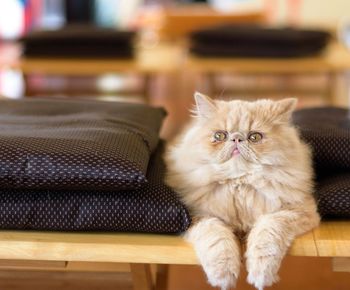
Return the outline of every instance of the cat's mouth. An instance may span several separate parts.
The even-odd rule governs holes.
[[[235,147],[232,152],[232,156],[234,157],[238,155],[240,155],[240,149],[239,151],[238,147]]]

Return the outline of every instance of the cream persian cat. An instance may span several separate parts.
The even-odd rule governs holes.
[[[167,183],[178,191],[194,217],[194,223],[186,234],[187,239],[193,244],[198,257],[211,285],[226,289],[234,287],[239,274],[241,262],[241,241],[247,242],[245,256],[249,283],[260,289],[269,286],[278,280],[278,271],[282,260],[294,238],[316,227],[319,223],[319,216],[313,194],[313,174],[310,150],[300,139],[297,131],[290,123],[291,114],[296,105],[296,99],[285,99],[280,101],[260,100],[255,102],[239,101],[214,101],[204,95],[195,93],[196,107],[195,116],[186,131],[167,147],[166,161],[168,169]]]

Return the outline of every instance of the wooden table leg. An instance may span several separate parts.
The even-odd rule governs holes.
[[[131,273],[132,277],[133,287],[134,290],[152,290],[154,289],[153,285],[152,280],[150,265],[148,264],[130,264]]]

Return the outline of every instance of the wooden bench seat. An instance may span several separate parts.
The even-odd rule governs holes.
[[[180,236],[157,235],[147,234],[95,233],[64,233],[44,232],[0,231],[0,268],[33,268],[48,269],[67,268],[70,263],[82,262],[115,263],[129,263],[135,289],[165,289],[166,269],[165,265],[172,264],[189,264],[194,265],[199,263],[191,245]],[[350,241],[350,221],[331,221],[322,223],[320,227],[296,239],[288,254],[295,256],[328,257],[339,258],[333,262],[335,271],[350,269]],[[152,273],[151,264],[163,265],[159,267],[157,274]]]

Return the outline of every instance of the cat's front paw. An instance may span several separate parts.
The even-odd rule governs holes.
[[[271,285],[279,280],[278,273],[282,260],[287,251],[289,244],[281,235],[276,234],[276,230],[273,228],[267,227],[269,228],[264,227],[264,220],[260,219],[261,223],[253,228],[248,237],[247,246],[247,250],[245,254],[246,260],[246,266],[248,273],[247,281],[258,289],[262,289]]]
[[[254,257],[255,256],[247,258],[247,266],[248,274],[247,281],[252,285],[258,289],[262,289],[266,287],[270,286],[279,280],[278,274],[277,274],[279,267],[279,261],[277,261],[275,256],[260,256]]]
[[[190,228],[186,234],[186,238],[193,244],[198,257],[210,284],[215,287],[219,287],[225,290],[235,286],[239,273],[241,264],[240,243],[236,236],[232,233],[232,229],[216,217],[206,217],[199,220]]]
[[[211,285],[215,287],[219,287],[226,290],[236,286],[237,279],[239,274],[240,266],[240,261],[238,257],[232,257],[231,255],[226,257],[219,255],[216,260],[212,261],[207,261],[204,263],[202,263],[203,268],[207,276],[208,281]]]

